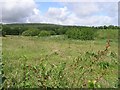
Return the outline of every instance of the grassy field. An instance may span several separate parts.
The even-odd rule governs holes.
[[[14,36],[8,36],[2,38],[2,61],[4,65],[3,69],[4,71],[4,75],[6,79],[3,85],[5,88],[14,87],[24,87],[33,88],[38,87],[49,88],[47,87],[56,88],[63,88],[67,87],[72,88],[117,88],[118,78],[118,60],[117,62],[118,54],[118,42],[113,40],[110,43],[111,46],[105,54],[98,54],[98,51],[101,51],[105,49],[106,43],[106,39],[86,41],[76,40],[70,40],[63,36],[38,37],[34,37]]]

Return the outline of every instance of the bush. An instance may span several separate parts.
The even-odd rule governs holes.
[[[52,34],[48,31],[40,31],[39,36],[38,34],[39,37],[50,36]]]
[[[73,28],[75,29],[71,29],[66,32],[66,35],[69,37],[67,38],[79,39],[80,30]]]
[[[2,36],[5,37],[6,36],[6,32],[4,31],[2,31]]]
[[[53,31],[50,31],[50,35],[55,35],[57,34]]]
[[[64,33],[68,30],[64,27],[60,27],[57,29],[55,29],[55,33],[58,35],[66,34]]]
[[[9,26],[3,25],[2,31],[3,32],[1,33],[6,32],[6,35],[11,35],[12,30],[11,29]]]
[[[38,29],[30,29],[28,30],[23,32],[22,35],[25,36],[38,36],[40,32]]]
[[[69,38],[77,39],[86,40],[93,40],[95,37],[95,30],[90,28],[85,28],[77,29],[79,28],[74,28],[72,29],[67,31],[66,34],[68,37]]]
[[[5,37],[6,36],[6,32],[2,30],[0,30],[0,38],[1,36]]]
[[[96,34],[96,33],[95,29],[89,28],[83,28],[82,30],[81,28],[81,32],[80,39],[83,40],[93,40],[95,38]]]

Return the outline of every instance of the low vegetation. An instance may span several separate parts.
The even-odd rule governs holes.
[[[119,27],[110,25],[111,26],[102,26],[96,27],[80,26],[65,26],[50,24],[6,24],[1,26],[3,27],[2,30],[3,36],[8,35],[16,35],[31,36],[41,36],[39,35],[43,36],[40,34],[47,34],[44,36],[48,36],[48,34],[53,35],[67,35],[68,38],[76,39],[85,40],[94,40],[95,38],[104,39],[108,38],[108,37],[109,36],[110,39],[111,38],[116,38],[114,39],[118,38],[117,35],[117,34]],[[108,34],[109,31],[110,33],[110,35],[109,35]],[[114,35],[111,36],[111,34],[112,34]],[[97,37],[98,36],[100,37]]]
[[[75,29],[68,30],[66,33],[66,34],[68,37],[69,38],[77,39],[84,40],[94,40],[96,32],[95,29],[91,28],[83,28],[79,29],[77,28],[73,28]]]
[[[5,88],[22,88],[20,87],[29,88],[109,88],[117,88],[118,76],[117,77],[118,67],[118,55],[117,51],[118,51],[116,42],[110,42],[111,45],[107,52],[108,53],[100,53],[105,50],[106,45],[106,41],[105,40],[95,41],[82,41],[70,40],[63,36],[57,37],[59,36],[49,37],[40,37],[42,38],[34,37],[12,36],[8,36],[3,38],[3,65],[4,63],[3,69],[5,78],[6,78],[3,84],[4,89]]]
[[[16,28],[20,26],[27,29],[21,30],[15,34],[15,31],[11,36],[11,32],[8,31],[8,29],[5,29],[1,32],[5,31],[5,37],[2,37],[2,70],[3,68],[2,76],[4,80],[3,84],[0,86],[3,88],[46,88],[44,89],[51,88],[118,88],[118,64],[119,66],[118,59],[118,34],[118,27],[114,26],[92,27],[67,26],[51,25],[46,25],[46,28],[44,24],[39,25],[35,24],[29,25],[19,24],[21,25],[10,25],[11,27],[8,25],[3,26],[11,29]]]

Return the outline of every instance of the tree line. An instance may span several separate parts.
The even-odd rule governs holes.
[[[93,40],[96,36],[96,32],[100,30],[109,30],[111,29],[116,30],[120,29],[120,27],[112,25],[106,26],[107,25],[101,26],[95,26],[97,27],[93,26],[65,26],[61,25],[49,24],[42,24],[34,23],[31,23],[27,24],[3,24],[2,27],[2,32],[1,30],[2,36],[11,35],[16,35],[31,36],[43,36],[58,35],[67,35],[68,38],[78,39],[87,40]]]

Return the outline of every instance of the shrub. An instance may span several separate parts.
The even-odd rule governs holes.
[[[25,36],[38,36],[40,32],[38,29],[30,29],[28,30],[23,32],[22,35]]]
[[[55,29],[55,33],[58,35],[66,34],[64,33],[68,30],[64,27],[60,27],[57,29]]]
[[[52,34],[48,31],[40,31],[39,36],[38,34],[39,37],[50,36]]]
[[[6,35],[11,35],[12,31],[10,27],[3,25],[2,31],[3,32],[1,33],[6,32]]]
[[[50,31],[50,35],[55,35],[57,34],[53,31]]]
[[[80,39],[83,40],[93,40],[95,37],[96,36],[95,33],[96,32],[95,29],[89,28],[84,28],[82,29],[81,30]]]
[[[86,40],[93,40],[95,37],[95,30],[90,28],[82,28],[80,29],[74,28],[72,29],[67,31],[66,34],[68,37],[69,38],[77,39]]]
[[[2,31],[2,36],[5,37],[6,36],[6,32],[4,31]]]

